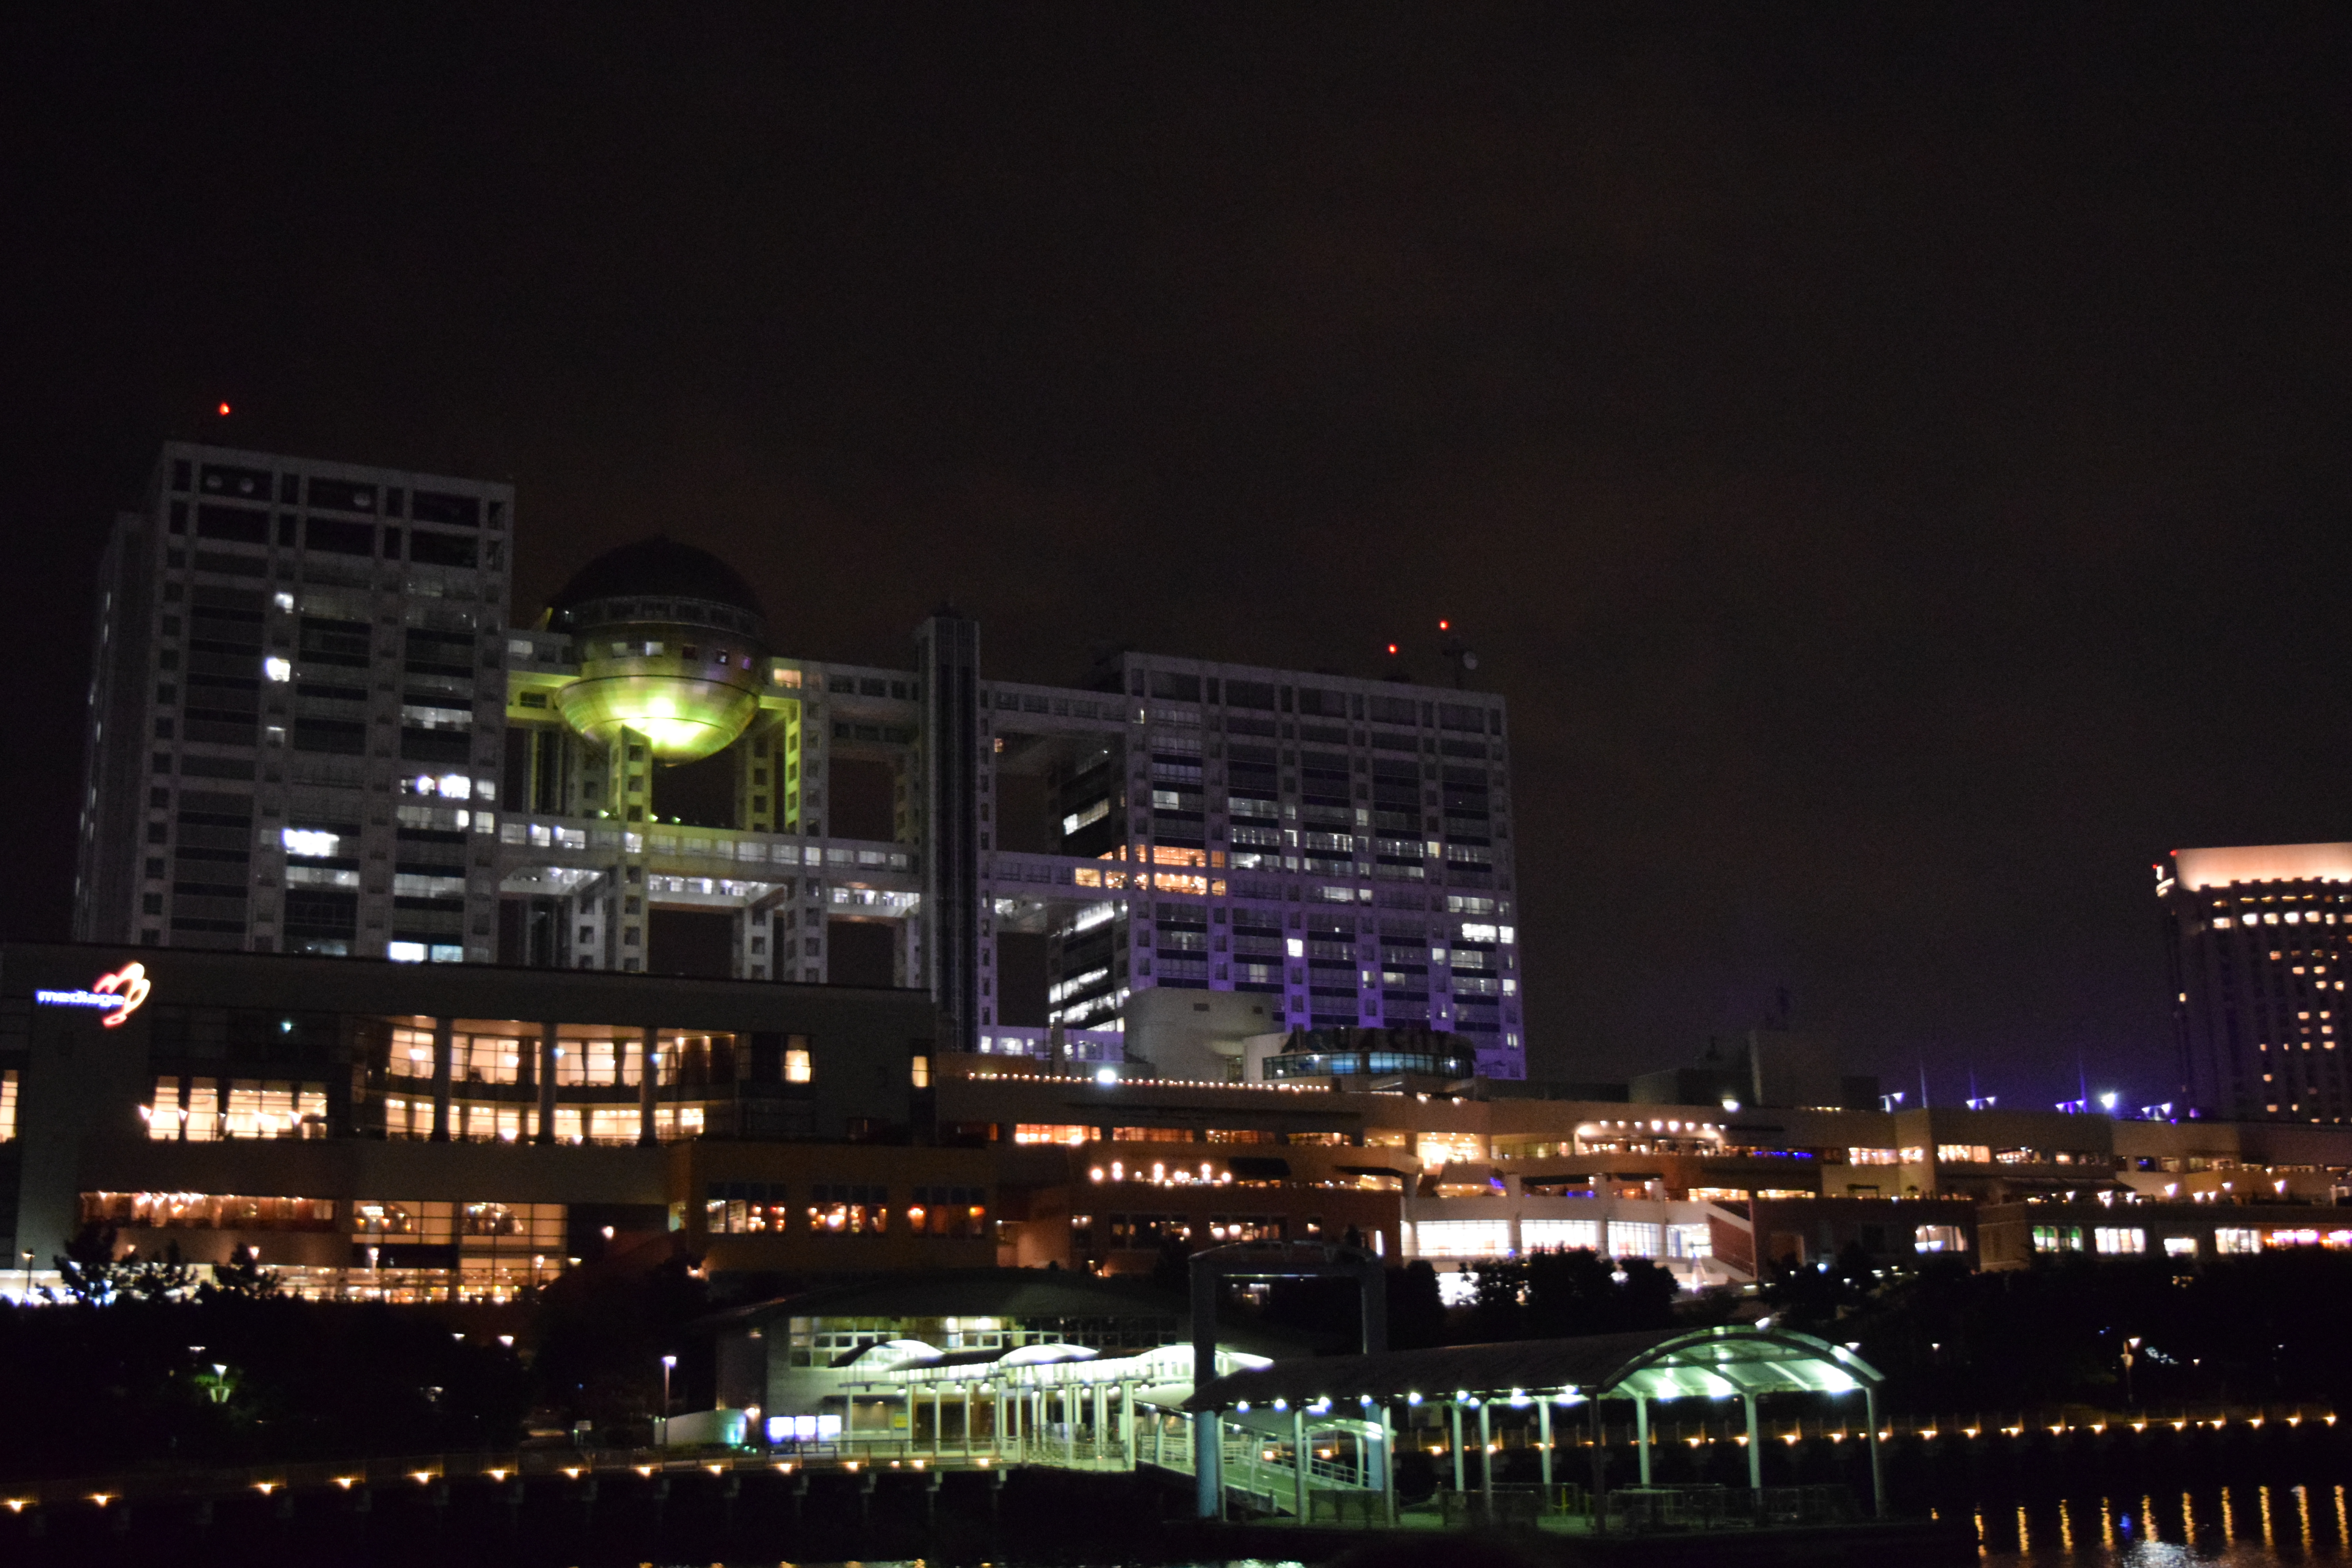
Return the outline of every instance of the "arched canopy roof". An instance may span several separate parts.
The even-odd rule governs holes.
[[[1223,1377],[1195,1391],[1185,1408],[1197,1412],[1275,1404],[1353,1405],[1365,1399],[1382,1404],[1419,1396],[1431,1402],[1458,1397],[1528,1401],[1559,1397],[1675,1399],[1795,1392],[1841,1394],[1882,1382],[1882,1373],[1843,1346],[1785,1330],[1727,1326],[1701,1330],[1611,1334],[1289,1361]]]

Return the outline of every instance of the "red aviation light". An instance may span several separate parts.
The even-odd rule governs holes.
[[[230,403],[222,400],[217,405],[217,413],[219,416],[225,417],[229,416],[232,411]]]

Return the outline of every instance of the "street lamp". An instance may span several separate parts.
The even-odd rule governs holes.
[[[665,1354],[661,1359],[663,1370],[663,1403],[662,1415],[665,1424],[670,1413],[671,1391],[671,1374],[678,1358],[674,1354]]]
[[[35,1253],[27,1248],[19,1252],[23,1266],[24,1279],[23,1293],[19,1300],[26,1304],[30,1304],[31,1279]]]

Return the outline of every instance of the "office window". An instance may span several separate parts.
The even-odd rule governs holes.
[[[787,1048],[783,1057],[783,1074],[785,1081],[792,1083],[808,1083],[812,1081],[812,1066],[811,1054],[806,1048]]]
[[[883,1234],[888,1227],[887,1187],[877,1184],[818,1184],[812,1188],[812,1203],[807,1210],[810,1232],[823,1235]]]

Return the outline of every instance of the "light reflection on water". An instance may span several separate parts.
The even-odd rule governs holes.
[[[2280,1563],[2352,1562],[2352,1524],[2345,1485],[2244,1485],[2179,1493],[2073,1497],[2050,1504],[1979,1508],[1972,1515],[1981,1562],[1992,1568],[2270,1568]]]

